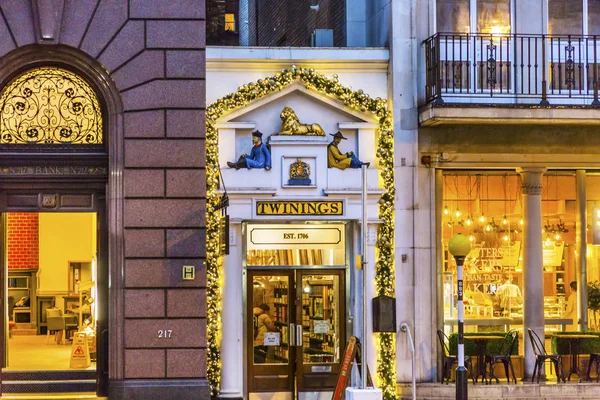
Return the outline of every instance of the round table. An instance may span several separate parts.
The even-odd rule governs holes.
[[[578,375],[580,379],[580,382],[582,382],[581,374],[579,370],[578,363],[578,358],[581,339],[598,339],[598,336],[594,335],[584,334],[553,334],[552,337],[556,338],[560,338],[567,339],[569,343],[569,353],[571,356],[571,366],[567,378],[570,382],[570,376],[574,373]]]
[[[485,353],[488,340],[494,340],[503,339],[506,337],[503,335],[485,335],[471,336],[465,335],[465,340],[472,340],[476,342],[477,350],[477,358],[478,364],[477,371],[475,377],[475,382],[477,382],[479,376],[483,377],[482,382],[488,383],[487,377],[487,373],[485,363]]]

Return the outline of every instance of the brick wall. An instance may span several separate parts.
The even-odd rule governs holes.
[[[26,268],[37,269],[39,266],[39,215],[36,213],[7,213],[7,241],[8,269],[21,269]]]

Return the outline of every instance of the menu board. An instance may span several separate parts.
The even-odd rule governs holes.
[[[549,243],[543,242],[543,266],[553,267],[560,266],[562,263],[564,247],[564,241],[556,242],[552,241]]]

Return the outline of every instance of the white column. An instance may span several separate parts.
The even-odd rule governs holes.
[[[357,157],[363,162],[370,162],[370,168],[375,168],[377,160],[378,160],[376,156],[377,144],[376,129],[378,128],[378,124],[363,122],[339,122],[338,127],[339,130],[347,129],[357,130]],[[369,182],[369,187],[374,187],[373,182]]]
[[[236,130],[232,128],[218,128],[219,144],[219,164],[221,168],[227,167],[227,161],[233,162],[237,161],[235,154],[235,136]]]
[[[524,302],[523,318],[524,324],[523,328],[524,346],[525,377],[532,377],[535,365],[535,355],[526,330],[531,327],[543,341],[544,335],[544,288],[542,240],[542,223],[541,206],[542,178],[545,168],[517,168],[517,172],[522,176],[522,191],[524,208],[523,215],[525,223],[524,227],[523,254],[523,294]]]
[[[233,162],[237,161],[236,152],[236,130],[243,130],[250,131],[256,129],[256,123],[252,122],[223,122],[215,124],[218,131],[219,142],[218,146],[219,150],[219,164],[221,168],[227,167],[227,161]]]
[[[222,302],[222,319],[221,342],[221,385],[220,398],[243,398],[243,392],[244,370],[246,366],[243,349],[243,299],[241,295],[243,287],[242,267],[241,224],[230,224],[230,254],[224,257],[224,272]]]
[[[368,267],[366,271],[367,283],[366,289],[367,295],[366,299],[367,317],[367,333],[369,340],[367,350],[367,359],[370,373],[374,383],[376,380],[376,375],[378,366],[377,361],[378,356],[376,342],[376,337],[373,333],[373,322],[372,299],[377,296],[376,287],[376,272],[375,257],[376,253],[375,246],[377,238],[377,234],[378,224],[367,224],[367,249],[366,254],[368,262]]]
[[[417,212],[421,206],[422,185],[428,181],[422,181],[418,169],[418,120],[417,97],[417,54],[421,46],[417,37],[417,3],[423,3],[413,0],[398,0],[390,2],[389,8],[391,25],[389,40],[390,46],[390,65],[388,99],[392,108],[394,117],[394,177],[396,190],[395,209],[395,265],[397,316],[397,323],[407,322],[413,331],[415,343],[417,365],[416,377],[417,381],[433,381],[435,370],[432,366],[432,331],[429,319],[433,318],[431,310],[432,289],[431,278],[431,271],[424,271],[432,268],[429,232],[430,224],[420,225],[416,221],[421,219]],[[406,334],[397,335],[396,352],[396,373],[398,382],[412,382],[412,357]],[[429,305],[426,316],[418,313]],[[382,18],[381,29],[385,26],[387,21]],[[427,317],[427,322],[420,322]],[[432,194],[426,192],[427,198]]]
[[[576,170],[576,187],[577,191],[576,202],[576,214],[577,222],[576,224],[577,274],[576,273],[578,284],[577,292],[578,302],[577,313],[580,324],[580,330],[585,332],[588,328],[587,286],[587,219],[586,196],[586,170]],[[566,285],[571,282],[565,282]]]

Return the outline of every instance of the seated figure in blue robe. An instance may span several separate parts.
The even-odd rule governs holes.
[[[269,151],[265,144],[262,143],[262,133],[258,130],[252,133],[252,138],[253,146],[249,155],[247,154],[242,154],[236,162],[227,162],[228,166],[237,170],[243,167],[250,169],[253,168],[263,168],[267,170],[271,170],[271,156]]]

